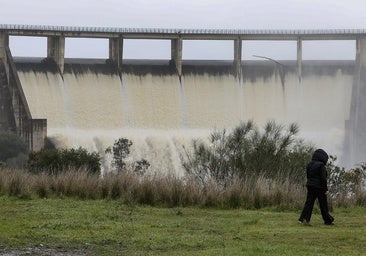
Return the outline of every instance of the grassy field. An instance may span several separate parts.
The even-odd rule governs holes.
[[[235,209],[235,210],[188,208],[164,208],[126,205],[117,200],[42,199],[25,200],[4,196],[0,200],[0,255],[22,255],[30,252],[34,255],[208,255],[349,255],[366,255],[366,209],[354,207],[350,208],[336,208],[333,213],[336,219],[336,226],[323,226],[319,210],[314,211],[312,226],[306,226],[296,223],[300,210],[286,211],[270,208],[258,210]]]

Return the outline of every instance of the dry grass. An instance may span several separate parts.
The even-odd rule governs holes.
[[[122,200],[129,205],[143,204],[155,206],[165,206],[169,207],[186,206],[216,207],[223,208],[238,208],[257,209],[265,207],[301,208],[305,195],[305,188],[296,184],[285,178],[269,179],[262,177],[253,177],[242,180],[234,178],[224,186],[219,184],[213,180],[208,181],[203,185],[192,177],[180,178],[169,175],[149,175],[141,176],[127,172],[115,174],[110,173],[102,177],[87,172],[83,170],[70,170],[53,175],[45,173],[33,174],[18,170],[0,170],[0,195],[16,196],[22,198],[40,197],[38,198],[73,197],[83,199],[101,199]],[[362,192],[351,199],[347,198],[340,200],[338,205],[365,205],[366,199],[366,194]]]

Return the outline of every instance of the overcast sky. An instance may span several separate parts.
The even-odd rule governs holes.
[[[0,24],[19,24],[77,26],[152,28],[204,28],[235,29],[343,29],[366,28],[366,0],[102,0],[57,0],[0,0]],[[303,46],[303,59],[353,59],[355,54],[355,41],[319,42],[312,42],[304,41]],[[231,59],[233,55],[233,41],[211,41],[207,42],[193,41],[183,41],[183,59]],[[243,59],[254,59],[253,55],[262,55],[277,59],[296,59],[296,43],[291,41],[287,42],[263,42],[259,41],[249,42],[243,41]],[[170,42],[162,40],[124,40],[124,58],[170,58]],[[108,41],[103,39],[66,39],[66,57],[106,57],[108,53]],[[10,44],[14,56],[46,56],[46,38],[25,38],[12,37]]]

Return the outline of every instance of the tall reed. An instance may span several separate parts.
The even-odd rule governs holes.
[[[159,174],[142,176],[129,172],[110,174],[101,177],[84,170],[68,170],[54,175],[47,173],[33,174],[18,170],[0,170],[0,195],[14,196],[23,198],[68,197],[83,199],[98,199],[121,200],[125,203],[132,204],[143,204],[156,206],[177,207],[188,206],[234,208],[238,207],[252,209],[266,207],[301,208],[305,194],[305,188],[291,182],[291,180],[278,177],[273,179],[263,176],[254,176],[243,179],[233,177],[223,185],[212,179],[207,181],[204,185],[192,177],[179,178],[171,175],[163,175]],[[363,197],[359,195],[354,199],[354,203],[365,205],[364,193]]]
[[[273,178],[257,175],[249,176],[244,178],[232,177],[224,183],[213,179],[206,180],[204,184],[196,177],[188,176],[183,178],[170,175],[155,174],[142,176],[132,172],[121,172],[116,174],[110,173],[102,177],[84,170],[67,170],[57,174],[43,173],[31,173],[19,170],[2,169],[0,173],[0,196],[12,196],[26,199],[33,198],[62,198],[67,197],[92,200],[96,199],[119,200],[130,205],[141,204],[155,206],[176,207],[193,206],[204,207],[237,208],[257,209],[264,207],[276,207],[280,209],[301,209],[306,193],[306,187],[293,182],[290,178],[279,175]],[[336,194],[329,197],[331,206],[349,206],[353,205],[366,206],[366,191],[364,187],[353,193]]]

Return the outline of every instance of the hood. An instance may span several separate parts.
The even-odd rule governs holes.
[[[327,153],[322,149],[319,149],[315,150],[312,157],[312,161],[317,161],[321,162],[325,165],[327,164],[328,158],[329,158]]]

